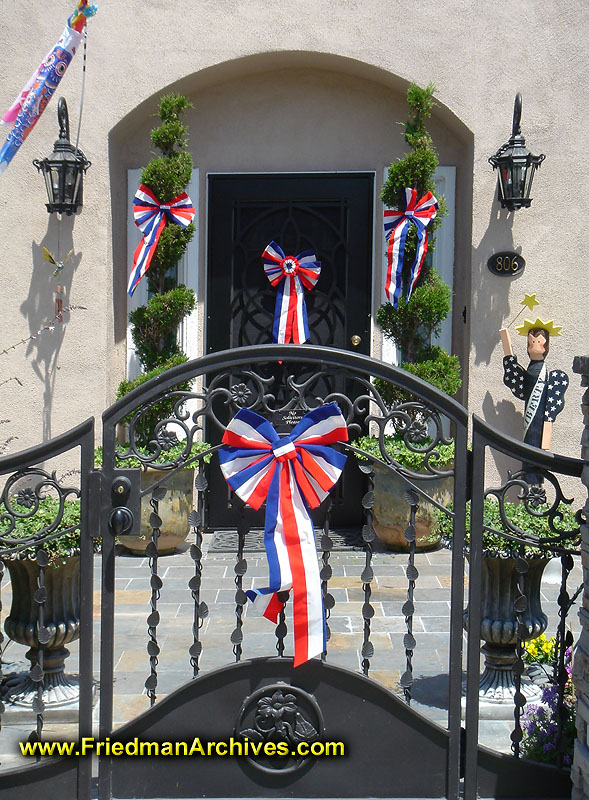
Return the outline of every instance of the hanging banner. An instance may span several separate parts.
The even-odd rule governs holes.
[[[41,116],[63,77],[84,36],[84,31],[87,19],[95,14],[98,9],[96,3],[90,3],[86,0],[78,3],[74,12],[70,17],[62,35],[35,72],[8,111],[1,120],[2,124],[12,124],[14,125],[0,151],[0,175],[4,172]]]

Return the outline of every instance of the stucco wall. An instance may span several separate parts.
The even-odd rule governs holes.
[[[587,184],[584,160],[587,114],[587,10],[580,2],[564,8],[547,2],[435,2],[409,3],[302,1],[277,4],[162,0],[101,1],[99,14],[89,23],[88,66],[80,144],[93,163],[85,184],[85,205],[81,216],[61,220],[60,248],[63,255],[73,245],[76,255],[62,276],[72,302],[88,307],[73,314],[67,326],[2,356],[1,379],[20,378],[0,386],[2,418],[13,420],[0,429],[20,436],[19,447],[61,432],[111,402],[124,368],[124,293],[127,273],[125,231],[125,169],[143,164],[149,156],[147,136],[158,94],[170,87],[188,93],[197,107],[190,115],[191,146],[203,178],[207,170],[377,169],[401,153],[402,140],[395,124],[406,117],[402,99],[408,81],[437,83],[440,105],[431,128],[444,164],[453,158],[458,167],[456,262],[463,279],[457,291],[467,292],[467,327],[455,329],[457,350],[469,364],[468,407],[506,431],[519,436],[522,406],[502,387],[498,329],[515,315],[525,292],[536,292],[543,303],[536,311],[564,324],[564,336],[551,344],[550,363],[570,372],[573,355],[583,350],[588,319],[583,239],[586,229],[582,198]],[[54,100],[1,180],[0,227],[3,239],[5,278],[0,350],[29,335],[53,315],[53,278],[39,245],[58,250],[58,221],[44,210],[44,189],[30,159],[50,154],[57,130]],[[7,107],[51,44],[57,39],[74,3],[57,0],[49,8],[30,1],[0,7],[3,38],[0,107]],[[532,208],[511,215],[498,211],[494,174],[486,160],[509,135],[514,95],[519,89],[523,96],[522,129],[531,150],[548,154],[534,184]],[[575,456],[578,450],[580,390],[572,379],[566,409],[555,425],[554,450]],[[528,265],[517,280],[493,277],[485,265],[490,254],[501,249],[520,249]],[[58,90],[68,99],[73,132],[77,127],[82,60],[78,54]],[[303,105],[316,119],[301,126],[291,113]],[[469,333],[465,347],[460,344],[462,331]],[[276,106],[281,113],[269,124]]]

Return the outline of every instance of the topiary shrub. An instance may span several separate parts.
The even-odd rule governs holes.
[[[441,347],[431,345],[432,336],[439,334],[442,322],[448,317],[451,309],[451,289],[432,268],[425,263],[408,304],[406,298],[410,275],[410,269],[416,254],[416,228],[411,225],[405,244],[402,273],[402,293],[396,310],[389,301],[378,309],[376,319],[385,337],[394,343],[401,353],[403,368],[425,380],[450,395],[455,394],[461,386],[460,367],[457,357],[448,355]],[[408,90],[409,117],[404,126],[404,138],[411,149],[407,155],[391,164],[381,194],[382,201],[390,207],[402,210],[405,187],[415,188],[419,199],[429,191],[435,194],[434,175],[438,165],[437,154],[431,137],[425,126],[425,120],[431,116],[435,87],[432,83],[423,89],[412,83]],[[377,387],[386,403],[391,405],[408,399],[408,394],[383,381],[376,381]],[[432,253],[435,246],[435,232],[447,213],[444,197],[437,197],[439,204],[438,213],[428,226],[428,252]]]
[[[182,285],[177,285],[177,266],[195,232],[195,227],[191,224],[184,228],[168,220],[161,234],[148,271],[145,276],[151,296],[147,303],[131,312],[129,318],[132,325],[132,339],[144,373],[132,381],[122,380],[117,392],[118,399],[142,383],[187,360],[177,340],[178,325],[196,307],[194,291]],[[141,182],[152,191],[160,203],[170,202],[185,190],[192,175],[193,163],[191,155],[186,150],[188,126],[181,122],[180,115],[192,106],[186,97],[173,93],[160,98],[159,115],[162,124],[151,131],[152,144],[161,151],[161,155],[153,158],[142,171]],[[155,424],[173,412],[174,404],[172,400],[163,400],[152,406],[142,417],[136,426],[135,437],[137,443],[145,446],[153,436]],[[188,390],[189,384],[185,383],[175,388]]]

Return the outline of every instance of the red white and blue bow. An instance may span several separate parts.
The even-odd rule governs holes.
[[[266,248],[262,255],[265,274],[273,286],[278,286],[273,325],[273,342],[278,343],[289,343],[302,344],[310,337],[306,306],[304,296],[304,288],[310,290],[315,286],[320,276],[321,266],[313,251],[304,251],[296,256],[287,256],[273,240]]]
[[[402,272],[406,237],[412,222],[415,226],[417,231],[417,252],[411,269],[409,286],[406,301],[408,302],[421,272],[422,267],[427,251],[428,238],[426,227],[435,217],[439,207],[437,199],[429,191],[417,202],[417,192],[411,188],[405,188],[404,211],[386,209],[384,213],[384,223],[385,237],[388,242],[387,254],[388,264],[385,285],[385,292],[393,307],[397,308],[402,288]],[[395,288],[392,292],[392,278],[395,274]]]
[[[160,204],[152,191],[146,186],[141,184],[134,198],[134,217],[135,223],[143,234],[143,238],[136,249],[128,286],[128,294],[132,296],[138,284],[149,268],[152,259],[156,249],[160,235],[165,226],[168,219],[185,229],[195,218],[195,207],[185,191],[166,204]]]
[[[325,622],[314,530],[308,509],[317,507],[327,496],[341,475],[347,457],[326,445],[349,440],[346,423],[336,403],[329,403],[307,413],[286,437],[279,437],[270,422],[251,410],[240,409],[228,426],[222,440],[226,447],[219,451],[221,469],[232,490],[251,507],[258,509],[267,500],[265,520],[265,545],[269,567],[269,584],[266,588],[250,590],[246,593],[265,616],[275,623],[284,604],[276,596],[278,592],[292,590],[295,652],[293,665],[297,666],[325,651]]]

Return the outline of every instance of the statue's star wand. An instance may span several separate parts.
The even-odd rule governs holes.
[[[531,311],[533,311],[534,307],[540,304],[536,297],[536,293],[532,294],[526,294],[524,298],[520,304],[524,306],[520,311],[514,318],[506,327],[506,329],[510,328],[514,323],[524,312],[526,307]]]

